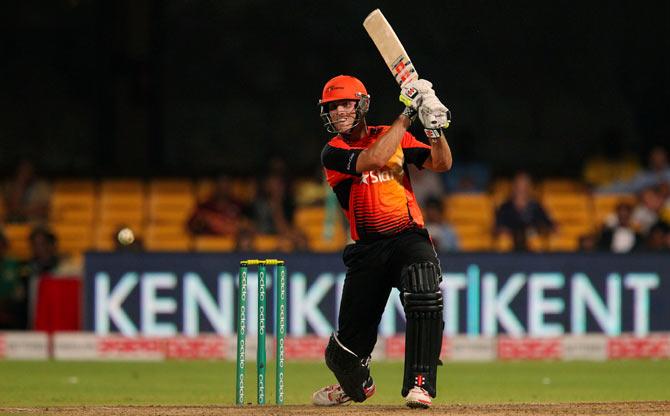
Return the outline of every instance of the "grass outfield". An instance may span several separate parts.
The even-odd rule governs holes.
[[[233,405],[235,389],[234,383],[235,363],[216,361],[120,362],[46,362],[0,361],[0,407],[69,406],[94,405]],[[670,360],[660,361],[633,361],[587,362],[504,362],[482,363],[448,363],[439,370],[439,391],[435,404],[478,403],[643,401],[670,399]],[[286,404],[308,404],[312,391],[321,386],[334,382],[334,378],[321,362],[289,362],[286,371]],[[400,404],[402,362],[373,362],[372,370],[377,386],[377,394],[366,403],[374,405]],[[247,402],[255,401],[255,363],[249,361],[247,373]],[[271,363],[269,363],[267,403],[274,403],[274,380]]]

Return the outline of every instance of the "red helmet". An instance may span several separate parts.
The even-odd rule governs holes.
[[[359,100],[362,96],[367,95],[367,90],[361,81],[354,77],[345,75],[340,75],[331,79],[325,84],[319,104],[323,104],[334,101],[341,100]]]
[[[325,84],[319,104],[321,107],[321,111],[320,115],[328,132],[334,133],[338,132],[332,121],[328,112],[326,104],[330,102],[341,100],[354,100],[358,101],[356,108],[356,119],[353,123],[352,128],[359,124],[369,109],[370,98],[365,87],[361,81],[354,77],[345,75],[340,75],[331,79]]]

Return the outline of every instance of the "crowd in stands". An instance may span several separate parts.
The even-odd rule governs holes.
[[[241,178],[223,174],[216,179],[136,180],[116,183],[103,180],[65,180],[39,177],[31,161],[20,161],[13,175],[2,181],[0,241],[0,329],[25,328],[30,319],[36,281],[43,272],[55,275],[81,275],[82,253],[89,250],[208,251],[295,251],[338,252],[349,242],[346,222],[336,200],[320,178],[292,178],[285,162],[277,159],[270,162],[267,170],[260,178]],[[491,179],[489,171],[481,164],[456,165],[451,173],[442,174],[410,168],[416,196],[423,210],[425,222],[438,252],[479,251],[569,251],[626,253],[633,252],[670,252],[670,166],[666,149],[659,147],[651,151],[647,168],[617,170],[619,160],[608,168],[601,159],[588,163],[582,180],[541,178],[535,183],[529,173],[521,171],[510,179]]]

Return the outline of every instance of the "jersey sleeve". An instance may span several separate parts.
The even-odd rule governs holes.
[[[402,149],[407,163],[411,163],[419,168],[423,168],[423,165],[430,155],[430,146],[420,141],[410,133],[406,132],[401,142]]]
[[[332,146],[328,144],[322,149],[321,160],[323,165],[326,169],[352,175],[361,175],[356,170],[356,164],[359,156],[363,149],[344,149]]]

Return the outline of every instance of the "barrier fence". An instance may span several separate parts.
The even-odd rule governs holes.
[[[443,276],[441,287],[445,301],[444,315],[446,336],[493,337],[500,336],[546,338],[588,334],[601,334],[612,338],[628,332],[640,338],[670,329],[670,256],[646,254],[630,255],[595,254],[455,254],[440,256]],[[83,329],[100,335],[119,334],[130,336],[163,337],[193,336],[212,333],[227,337],[235,334],[237,272],[240,256],[229,254],[115,253],[89,253],[86,257],[84,286]],[[288,336],[297,337],[312,335],[327,337],[335,329],[345,270],[339,255],[292,254],[283,256],[288,267],[287,309]],[[404,316],[397,292],[394,288],[379,328],[380,336],[391,337],[404,332]],[[257,273],[250,271],[248,277],[248,301],[254,304],[257,291]],[[248,333],[255,333],[257,318],[254,310],[248,310]],[[275,317],[271,312],[267,317],[267,328],[273,328]],[[268,299],[268,311],[274,310],[273,299]]]
[[[128,361],[136,360],[149,361],[180,360],[236,360],[236,337],[205,335],[194,337],[179,337],[157,338],[110,335],[105,336],[82,332],[58,332],[51,334],[40,332],[0,332],[0,359],[18,360],[109,361],[119,360]],[[600,335],[566,336],[551,338],[472,337],[460,336],[443,339],[441,358],[446,361],[542,360],[577,360],[600,361],[616,359],[670,359],[670,333],[658,333],[644,337],[637,337],[630,335],[611,337]],[[297,360],[322,360],[328,338],[315,336],[289,337],[285,339],[285,357],[290,362]],[[404,335],[379,338],[373,354],[373,360],[402,360],[404,356]],[[250,337],[248,345],[250,358],[254,357],[257,348],[256,339]],[[274,340],[270,337],[266,340],[269,347]],[[274,359],[273,353],[268,358]]]

